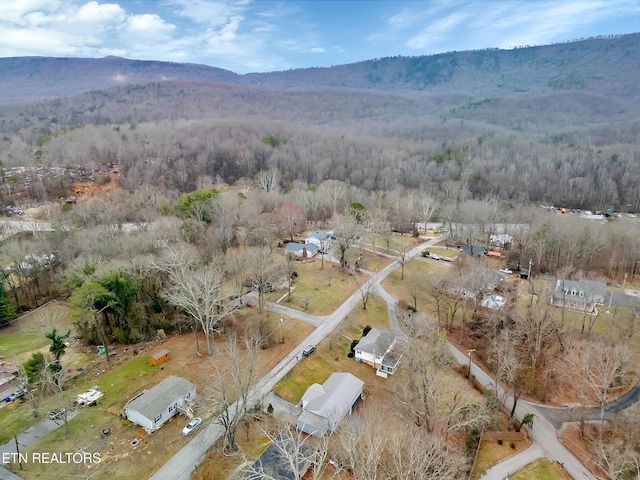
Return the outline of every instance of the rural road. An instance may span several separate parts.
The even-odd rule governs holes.
[[[563,464],[566,471],[576,480],[596,480],[594,476],[561,443],[557,437],[557,431],[555,427],[534,404],[521,400],[517,404],[515,415],[520,421],[528,413],[535,414],[533,428],[528,429],[531,439],[541,447],[548,459]],[[495,389],[495,380],[471,361],[471,373],[481,384]],[[467,352],[462,352],[449,342],[450,349],[456,361],[461,365],[469,366],[469,357]],[[499,383],[497,393],[500,402],[508,408],[513,406],[513,398]],[[489,480],[502,480],[506,477],[485,477]]]
[[[326,316],[316,329],[287,355],[254,386],[250,394],[249,404],[257,404],[289,373],[302,357],[301,353],[305,346],[311,344],[316,345],[331,333],[357,305],[361,300],[360,292],[356,291],[330,315]],[[196,436],[154,474],[149,479],[154,480],[189,480],[191,474],[204,459],[208,450],[224,435],[224,430],[216,422],[210,422]],[[369,281],[377,285],[400,265],[396,262],[393,262],[373,276]],[[287,308],[279,305],[277,312],[292,318],[303,318],[312,319],[306,314],[295,309],[283,310]],[[424,249],[438,242],[440,238],[435,238],[411,250],[410,255],[414,256],[418,254]],[[229,408],[236,408],[235,404]]]

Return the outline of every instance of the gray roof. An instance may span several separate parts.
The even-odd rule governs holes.
[[[128,403],[124,408],[134,410],[139,412],[148,418],[153,419],[159,415],[171,405],[175,400],[184,396],[189,392],[195,390],[196,386],[189,381],[183,378],[175,376],[169,376],[160,383]]]
[[[352,402],[357,393],[361,392],[364,382],[353,375],[345,372],[335,372],[327,379],[322,386],[314,384],[310,387],[302,398],[303,402],[303,409],[314,412],[331,419],[339,421],[348,413],[352,406]],[[305,401],[309,402],[304,406]]]
[[[170,353],[166,348],[163,348],[149,355],[149,357],[150,357],[156,360],[161,358]]]
[[[317,245],[313,244],[305,244],[293,243],[291,242],[285,245],[285,251],[294,252],[296,252],[301,251],[305,249],[308,251],[313,252],[317,252],[319,248]]]
[[[311,462],[315,455],[315,450],[312,446],[286,436],[279,434],[269,445],[250,469],[242,478],[245,480],[256,480],[263,479],[266,475],[270,478],[276,478],[280,480],[299,480],[290,463],[293,458],[297,457],[298,461],[297,472],[304,475],[310,466]]]
[[[606,293],[606,284],[602,282],[587,280],[574,280],[558,279],[550,285],[554,297],[557,299],[574,297],[572,294],[573,291],[577,292],[579,298],[584,298],[587,303],[599,303],[603,304]],[[565,289],[567,290],[567,294],[565,296]],[[582,292],[582,296],[580,296],[580,292]]]
[[[372,328],[365,337],[362,338],[356,346],[354,350],[359,350],[368,353],[374,353],[380,356],[382,356],[390,350],[396,339],[396,335],[390,331],[386,331],[375,328]]]
[[[307,236],[307,239],[312,238],[316,239],[321,241],[329,238],[329,234],[326,233],[322,231],[314,231]]]

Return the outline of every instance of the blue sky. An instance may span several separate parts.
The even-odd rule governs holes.
[[[138,59],[199,63],[227,69],[238,73],[259,72],[342,64],[375,58],[400,55],[410,56],[440,53],[446,51],[547,44],[594,36],[640,32],[640,0],[422,0],[152,0],[89,1],[85,0],[0,0],[0,57],[27,56],[96,57],[112,55]]]

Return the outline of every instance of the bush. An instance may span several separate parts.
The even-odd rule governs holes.
[[[504,440],[500,439],[496,442],[501,446],[503,445],[503,441]]]
[[[350,352],[353,353],[354,353],[356,345],[360,342],[357,340],[352,340],[352,342],[350,348]]]
[[[368,325],[364,327],[363,332],[363,337],[367,335],[370,331],[372,328],[372,327]]]
[[[421,256],[424,257],[429,257],[430,253],[428,250],[424,250],[421,252]]]
[[[412,305],[407,304],[406,307],[406,309],[414,313],[418,312],[417,311],[417,309]]]
[[[510,445],[511,449],[515,449],[516,447],[515,443],[511,442]]]
[[[478,446],[480,438],[480,433],[478,429],[474,428],[468,434],[465,442],[466,452],[467,455],[473,455],[475,452]]]

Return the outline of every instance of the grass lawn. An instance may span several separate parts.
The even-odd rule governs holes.
[[[4,355],[7,360],[11,360],[19,358],[22,359],[25,353],[29,353],[39,349],[50,343],[50,341],[44,337],[44,332],[32,333],[27,333],[15,335],[5,333],[3,330],[0,330],[0,355]]]
[[[308,387],[314,383],[322,383],[334,372],[347,371],[357,376],[366,382],[376,378],[374,369],[366,365],[356,363],[353,358],[348,358],[352,339],[360,339],[362,335],[362,330],[367,325],[380,328],[388,328],[388,320],[386,312],[386,304],[378,298],[373,298],[368,302],[367,311],[363,310],[361,304],[345,319],[336,332],[331,335],[318,345],[316,351],[310,356],[303,359],[274,389],[275,393],[286,400],[294,404],[298,402]]]
[[[530,446],[531,443],[529,439],[517,441],[503,441],[501,446],[497,441],[483,441],[480,445],[473,478],[479,478],[487,469],[503,460],[512,456],[524,450]],[[513,449],[511,445],[515,447]]]
[[[349,297],[357,288],[356,282],[350,275],[346,275],[335,265],[325,260],[323,269],[320,262],[317,258],[314,262],[296,263],[298,275],[294,282],[291,297],[283,299],[281,304],[317,315],[326,315],[331,313]],[[269,295],[269,300],[274,301],[286,294],[286,290],[282,290]]]
[[[510,480],[570,480],[573,478],[557,464],[553,463],[547,459],[539,459],[510,476]]]

